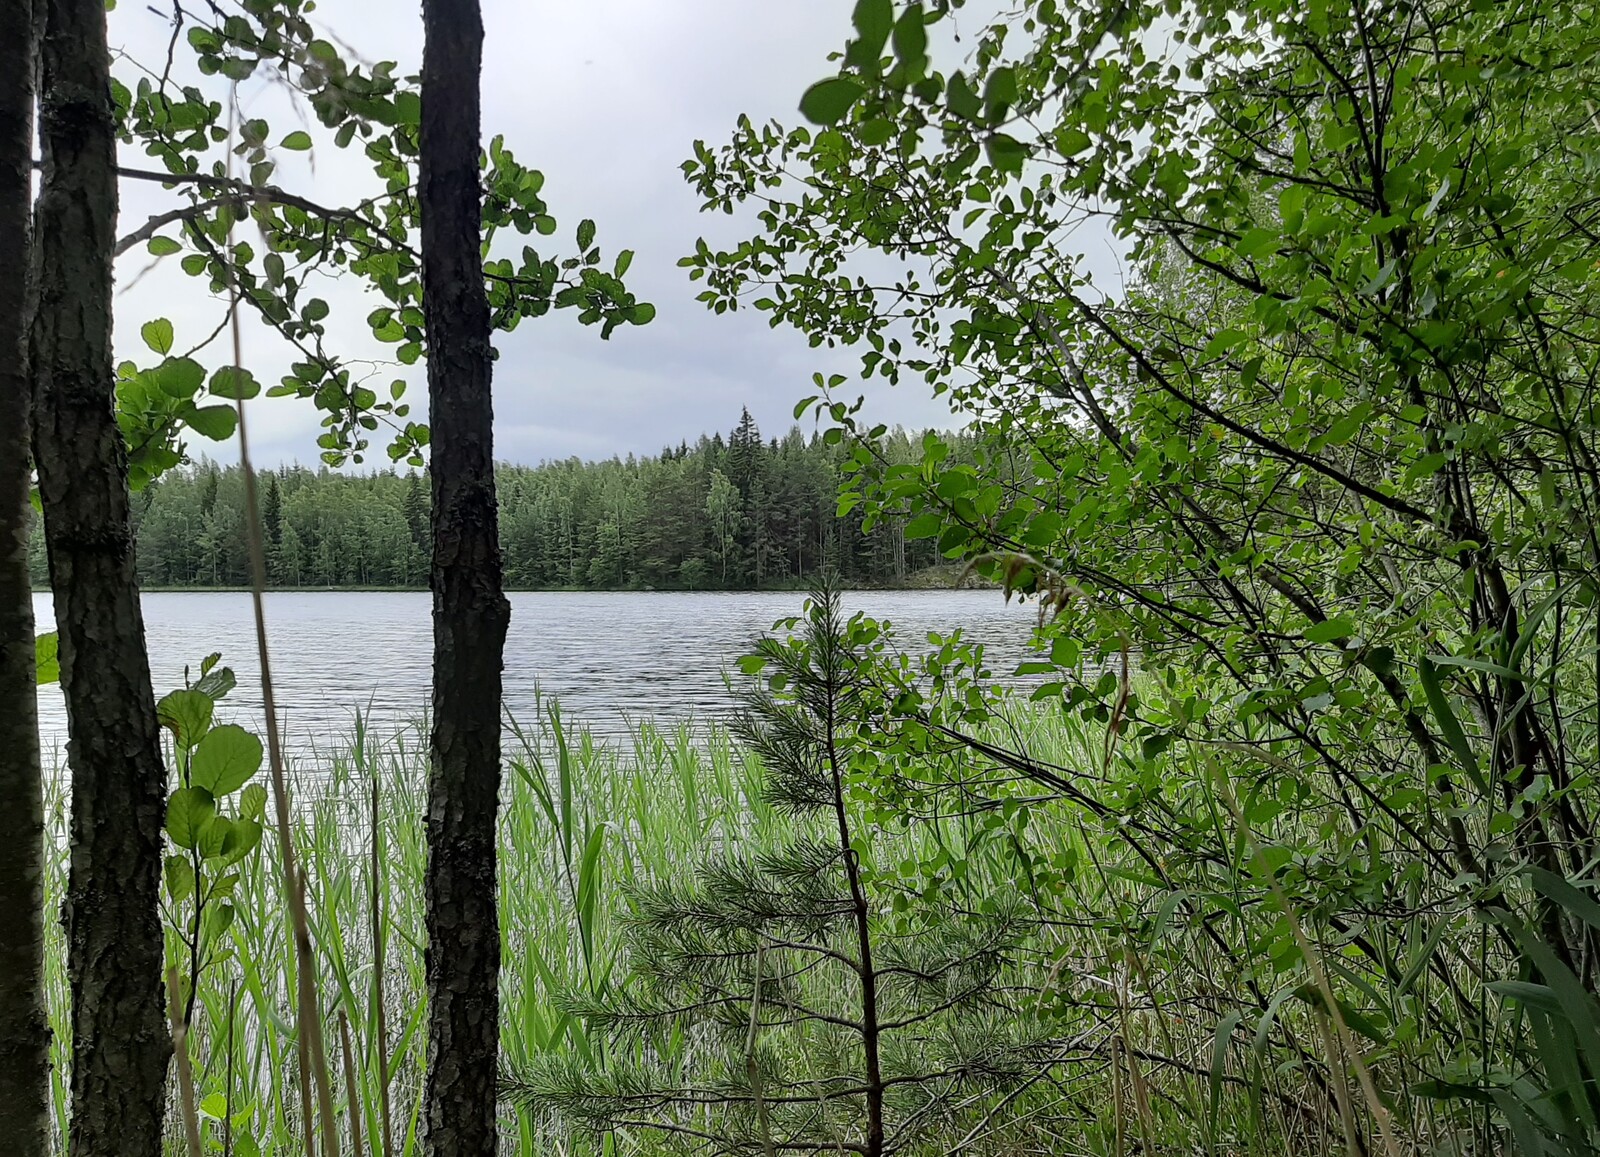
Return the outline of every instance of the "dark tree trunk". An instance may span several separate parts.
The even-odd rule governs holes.
[[[0,272],[0,366],[0,1136],[18,1157],[42,1157],[47,1152],[49,1117],[49,1034],[43,998],[43,807],[36,706],[34,625],[29,571],[31,382],[28,370],[27,278],[31,225],[35,42],[31,0],[0,4]]]
[[[66,923],[73,1029],[71,1152],[159,1157],[170,1050],[162,993],[163,940],[157,910],[165,781],[136,579],[125,446],[113,410],[112,264],[118,196],[104,0],[43,0],[47,8],[40,124],[44,169],[33,234],[37,307],[33,323],[32,368],[36,383],[34,441],[60,644],[61,678],[68,713],[72,806]]]
[[[480,141],[480,69],[483,32],[478,0],[425,0],[419,190],[430,406],[433,557],[431,575],[434,620],[433,721],[427,829],[429,854],[425,886],[429,1033],[422,1124],[425,1152],[437,1155],[482,1155],[497,1152],[498,982],[500,943],[496,905],[495,837],[500,775],[502,656],[510,609],[503,593],[493,468],[490,321],[481,268]]]

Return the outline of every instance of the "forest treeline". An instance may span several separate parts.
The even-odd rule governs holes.
[[[501,538],[508,586],[526,589],[744,589],[801,585],[827,569],[851,583],[898,584],[941,561],[933,538],[907,540],[904,519],[886,519],[867,529],[860,510],[839,513],[838,496],[846,451],[794,425],[782,438],[764,439],[747,411],[729,435],[715,434],[650,455],[585,462],[576,458],[498,468]],[[429,574],[429,494],[425,475],[408,472],[346,473],[295,465],[266,474],[260,485],[269,581],[281,587],[426,587]],[[245,586],[250,580],[243,479],[238,469],[204,461],[172,471],[134,497],[139,578],[146,588]],[[884,435],[882,450],[891,462],[914,463],[921,455],[920,438],[899,429]],[[36,585],[47,585],[43,530],[35,527],[31,562]],[[943,439],[958,457],[971,451],[958,434]]]

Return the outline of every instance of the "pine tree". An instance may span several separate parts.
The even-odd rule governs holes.
[[[507,1087],[511,1098],[602,1132],[656,1130],[673,1146],[717,1153],[846,1152],[872,1157],[914,1150],[951,1117],[957,1100],[1001,1109],[1007,1091],[1038,1072],[1031,1016],[1007,1000],[1004,974],[1032,931],[1027,921],[1001,903],[993,914],[951,915],[930,904],[895,914],[874,882],[873,855],[893,862],[906,851],[893,836],[864,824],[852,805],[851,783],[863,767],[880,765],[870,741],[878,626],[858,617],[843,621],[837,591],[822,588],[809,600],[800,637],[763,640],[742,669],[764,675],[745,692],[739,735],[765,765],[768,800],[794,818],[795,839],[769,850],[740,849],[704,863],[691,881],[668,880],[637,886],[630,891],[629,981],[607,996],[572,999],[570,1008],[615,1044],[603,1066],[553,1058],[515,1075]]]

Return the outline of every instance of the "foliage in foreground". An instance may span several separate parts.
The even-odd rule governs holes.
[[[982,655],[955,637],[923,657],[900,656],[885,625],[851,620],[848,706],[834,733],[850,761],[837,781],[812,758],[828,733],[800,704],[777,704],[774,761],[719,727],[663,733],[647,725],[615,746],[570,727],[551,706],[512,749],[500,845],[504,947],[502,1051],[513,1080],[501,1127],[509,1152],[603,1152],[594,1124],[609,1119],[618,1142],[646,1153],[694,1148],[699,1140],[657,1128],[684,1119],[676,1100],[691,1089],[713,1090],[701,1123],[761,1147],[747,1055],[753,1050],[771,1128],[856,1144],[868,1094],[851,1080],[865,1069],[859,1028],[791,1015],[801,1008],[855,1022],[861,999],[849,964],[823,953],[860,943],[841,847],[860,868],[876,969],[905,987],[883,996],[885,1148],[903,1152],[1011,1152],[1072,1142],[1086,1154],[1186,1147],[1201,1129],[1217,1152],[1338,1152],[1337,1113],[1313,1048],[1319,1013],[1302,991],[1280,994],[1249,1069],[1238,1071],[1215,1051],[1213,1018],[1248,981],[1249,960],[1212,947],[1203,926],[1189,925],[1116,820],[1067,790],[1050,799],[1036,787],[1044,769],[1088,765],[1103,748],[1101,731],[1066,713],[1014,703],[972,680]],[[411,732],[377,743],[357,725],[354,735],[299,760],[293,839],[306,879],[326,1050],[333,1063],[341,1137],[379,1154],[415,1153],[424,1005],[421,926],[423,750]],[[230,916],[208,928],[185,1041],[204,1144],[236,1153],[302,1153],[306,1117],[292,1027],[294,954],[285,925],[275,839],[224,873]],[[969,743],[930,743],[931,731],[905,726],[915,684],[949,721],[987,719]],[[710,979],[727,987],[724,1000],[617,1032],[619,1008],[655,1011]],[[764,644],[780,700],[797,672],[820,661],[801,642]],[[782,929],[792,940],[763,954],[759,1032],[748,1051],[755,937]],[[1250,870],[1240,851],[1239,943],[1271,930],[1280,913],[1243,902]],[[174,961],[187,961],[194,895],[179,882],[168,938]],[[59,1030],[66,998],[59,929],[50,929],[51,1013]],[[738,963],[679,969],[685,947],[735,945]],[[59,1034],[54,1052],[57,1126],[65,1124],[68,1053]],[[528,1074],[561,1075],[563,1097],[529,1097]],[[836,782],[845,800],[848,840],[840,843],[837,805],[814,808]],[[60,902],[65,864],[58,854],[47,882],[51,905]],[[672,904],[688,896],[707,910],[660,922]],[[1229,845],[1235,829],[1213,810],[1214,842]],[[816,876],[783,869],[810,848]],[[189,758],[190,777],[211,775],[211,757]],[[786,906],[795,892],[815,905],[809,913]],[[633,1096],[621,1121],[614,1093]]]
[[[629,975],[608,995],[571,1002],[573,1011],[620,1049],[595,1066],[564,1058],[518,1075],[509,1088],[514,1100],[553,1109],[595,1132],[637,1131],[716,1151],[847,1151],[869,1157],[934,1147],[951,1128],[999,1111],[1035,1072],[1050,1043],[1038,1017],[1016,995],[1017,964],[1037,933],[1020,898],[998,891],[982,896],[981,910],[952,913],[922,904],[888,918],[871,876],[892,844],[864,825],[850,797],[861,767],[874,759],[872,663],[881,628],[858,615],[845,622],[836,591],[814,595],[797,638],[763,640],[744,667],[765,677],[746,692],[736,732],[762,764],[764,801],[799,825],[798,837],[771,846],[748,838],[700,863],[689,878],[658,880],[629,890],[623,942]]]
[[[712,209],[759,203],[750,239],[685,259],[717,310],[748,303],[820,341],[860,344],[864,376],[923,376],[982,424],[978,465],[914,470],[886,460],[843,400],[821,402],[856,447],[854,498],[1049,605],[1056,696],[1109,733],[1103,753],[1054,785],[1103,818],[1144,862],[1149,949],[1180,943],[1224,961],[1235,983],[1198,1007],[1230,1072],[1252,1071],[1279,1038],[1310,1087],[1328,1090],[1351,1149],[1587,1152],[1600,1124],[1600,929],[1595,876],[1600,746],[1596,657],[1600,240],[1597,11],[1587,0],[1405,0],[1353,5],[1277,0],[1072,4],[1027,0],[1005,19],[946,35],[960,0],[861,0],[838,74],[809,89],[801,109],[820,129],[741,124],[727,149],[699,148],[685,169]],[[1087,685],[1072,673],[1080,653],[1133,648],[1156,675],[1138,690]],[[1111,280],[1079,250],[1118,246],[1127,274]],[[1032,458],[1032,479],[1009,479],[987,464],[1013,452]],[[1285,1008],[1319,1006],[1322,1030],[1284,1029]]]
[[[597,743],[550,711],[515,745],[502,828],[503,1054],[509,1074],[502,1137],[520,1151],[603,1152],[611,1138],[646,1153],[784,1145],[863,1152],[1006,1152],[1071,1144],[1084,1153],[1181,1150],[1201,1142],[1215,1153],[1340,1153],[1370,1087],[1392,1103],[1399,1150],[1487,1151],[1489,1119],[1451,1116],[1449,1100],[1409,1117],[1392,1092],[1430,1079],[1445,1024],[1443,996],[1492,1012],[1495,993],[1554,1007],[1533,983],[1481,980],[1486,937],[1432,957],[1412,949],[1396,982],[1363,970],[1361,938],[1339,942],[1306,899],[1301,865],[1280,850],[1289,837],[1323,839],[1326,822],[1261,789],[1242,799],[1229,777],[1115,743],[1116,719],[1012,700],[986,677],[981,651],[955,636],[905,655],[886,624],[821,620],[795,639],[763,643],[747,667],[761,670],[743,743],[719,728],[665,735],[646,725],[619,748]],[[407,735],[376,745],[358,728],[353,741],[302,761],[294,835],[307,878],[325,1047],[333,1062],[341,1133],[384,1153],[415,1153],[422,1028],[422,751]],[[208,868],[202,827],[194,841],[202,881],[225,879],[230,917],[209,928],[180,882],[169,943],[181,963],[199,926],[204,953],[185,1047],[204,1136],[237,1152],[300,1152],[306,1119],[291,1023],[293,950],[283,920],[275,841],[218,875]],[[1137,701],[1160,683],[1084,673],[1085,691]],[[189,790],[215,773],[213,754],[189,755]],[[63,1014],[59,942],[52,944],[53,1016]],[[866,1028],[878,1018],[878,1080],[872,1079]],[[1204,898],[1224,915],[1199,921],[1187,909]],[[1160,825],[1182,816],[1187,843],[1180,847]],[[884,1124],[880,1148],[871,1125],[875,1085]],[[860,969],[863,904],[872,965]],[[1534,1023],[1581,1034],[1579,1018]],[[870,1001],[860,983],[869,970],[882,984]],[[1440,921],[1420,933],[1441,946]],[[168,697],[169,719],[190,699]]]

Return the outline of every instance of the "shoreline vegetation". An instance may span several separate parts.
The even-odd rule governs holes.
[[[608,1152],[562,1091],[564,1075],[604,1063],[629,1073],[691,1064],[714,1040],[703,1031],[636,1039],[616,1036],[593,1006],[640,990],[629,975],[644,966],[637,922],[655,889],[827,834],[827,825],[783,806],[760,750],[720,722],[641,723],[623,737],[598,737],[551,703],[508,744],[499,829],[503,1080],[499,1125],[503,1153]],[[1011,1105],[1005,1136],[1070,1135],[1110,1152],[1124,1124],[1080,1115],[1080,1098],[1117,1096],[1127,1077],[1093,1057],[1129,1051],[1149,1060],[1142,1080],[1152,1097],[1141,1117],[1149,1144],[1178,1146],[1190,1134],[1193,1106],[1209,1103],[1209,1119],[1220,1132],[1280,1127],[1285,1145],[1325,1133],[1332,1123],[1291,1114],[1253,1125],[1261,1103],[1300,1106],[1308,1091],[1288,1072],[1260,1082],[1207,1077],[1205,1061],[1213,1031],[1198,1009],[1227,1001],[1231,975],[1207,959],[1200,928],[1170,928],[1167,936],[1190,946],[1146,955],[1137,965],[1153,1008],[1128,1014],[1115,1035],[1093,1044],[1107,1015],[1095,973],[1119,974],[1101,943],[1103,912],[1145,912],[1164,893],[1140,872],[1134,852],[1085,813],[1066,803],[1022,826],[994,812],[946,816],[896,831],[879,830],[861,860],[875,896],[872,934],[890,944],[903,933],[905,904],[940,877],[956,911],[1004,909],[1025,933],[1001,961],[981,957],[1001,1000],[1035,1031],[1030,1004],[1082,999],[1081,1012],[1053,1011],[1048,1038],[1019,1042],[982,1014],[968,1027],[987,1064],[1021,1065],[1041,1049],[1081,1053],[1085,1064],[1072,1099],[1050,1086],[990,1074],[976,1106],[924,1126],[927,1152],[945,1151],[989,1111]],[[316,990],[324,995],[324,1034],[340,1063],[334,1091],[337,1111],[368,1137],[392,1134],[395,1155],[420,1153],[419,1116],[424,1060],[423,870],[427,724],[375,738],[359,717],[343,743],[295,757],[292,834],[314,926]],[[266,838],[247,860],[219,870],[168,868],[172,912],[204,930],[187,1036],[205,1134],[247,1154],[300,1153],[307,1124],[298,1097],[291,1025],[293,944],[277,915],[284,901],[276,840]],[[1072,716],[1042,705],[1010,700],[984,731],[1045,764],[1069,766],[1092,758],[1102,738]],[[53,1124],[65,1136],[70,1068],[65,943],[58,923],[47,926],[46,985],[51,1027]],[[764,1037],[762,1062],[800,1082],[833,1063],[813,1034],[774,1027]],[[65,780],[46,779],[51,846],[65,847]],[[44,886],[48,907],[64,898],[66,856],[51,857]],[[182,919],[165,927],[171,951],[187,958],[192,943]],[[957,762],[973,784],[1001,770],[963,756]],[[232,919],[222,923],[193,908],[197,894],[212,908],[225,896]],[[240,816],[252,816],[264,797],[247,785],[238,795]],[[808,994],[812,1003],[838,993],[818,983]],[[1069,886],[1075,863],[1099,865]],[[224,697],[213,730],[229,728]],[[1285,1007],[1285,1022],[1307,1018]]]
[[[890,579],[876,582],[859,582],[840,589],[845,592],[864,591],[1001,590],[1001,585],[982,575],[968,572],[961,565],[947,564],[928,567],[897,580]],[[701,594],[731,593],[804,594],[808,588],[806,583],[795,581],[786,583],[771,583],[757,587],[723,588],[670,588],[664,591],[649,587],[526,586],[506,585],[506,594],[549,593],[603,593],[607,594],[660,593]],[[359,584],[286,586],[270,584],[263,589],[267,593],[424,593],[430,588],[423,582],[409,585]],[[141,594],[226,593],[247,594],[251,589],[247,584],[225,585],[141,584]],[[33,587],[35,594],[49,593],[48,583],[39,583]]]

